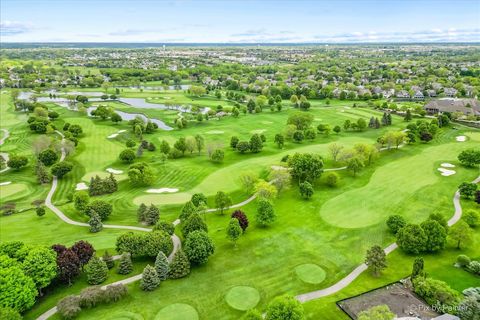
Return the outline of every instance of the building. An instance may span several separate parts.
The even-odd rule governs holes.
[[[456,112],[460,112],[466,115],[473,115],[480,116],[480,104],[478,100],[474,99],[435,99],[437,100],[432,100],[427,103],[424,108],[427,113],[434,114],[448,112],[452,113]]]

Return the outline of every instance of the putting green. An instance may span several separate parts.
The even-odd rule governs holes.
[[[109,320],[144,320],[144,318],[141,314],[125,311],[124,312],[120,312],[116,314],[109,318]]]
[[[312,284],[318,284],[324,281],[325,277],[326,277],[326,273],[322,268],[315,264],[304,264],[300,265],[295,268],[295,272],[300,279],[304,282]]]
[[[11,184],[0,186],[0,198],[3,199],[11,196],[24,191],[28,189],[26,184],[18,183],[11,183]]]
[[[199,319],[198,313],[197,313],[196,309],[191,306],[187,304],[180,303],[176,303],[167,306],[160,310],[155,317],[154,320],[195,320]]]
[[[134,198],[133,203],[137,205],[144,203],[159,205],[171,204],[180,203],[185,203],[191,199],[192,194],[185,192],[180,193],[164,194],[152,194],[142,195]]]
[[[93,171],[95,172],[90,172],[86,174],[82,177],[82,181],[89,182],[90,182],[91,178],[96,176],[97,175],[102,179],[110,176],[110,173],[101,171]],[[127,179],[127,175],[125,174],[114,174],[115,179],[118,181],[126,180]]]
[[[247,286],[237,286],[230,289],[227,294],[225,298],[226,302],[233,308],[239,310],[245,311],[254,308],[258,303],[260,299],[260,295],[257,289]]]

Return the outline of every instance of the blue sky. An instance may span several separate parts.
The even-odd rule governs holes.
[[[385,0],[367,1],[291,1],[283,0],[247,1],[216,1],[89,0],[0,0],[1,41],[8,42],[208,42],[260,43],[265,42],[428,42],[434,41],[480,42],[480,0],[456,1],[437,0],[433,1],[414,0],[392,1]]]

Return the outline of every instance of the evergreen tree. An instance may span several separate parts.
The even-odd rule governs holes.
[[[143,202],[139,207],[137,211],[137,217],[139,222],[145,222],[146,214],[148,208]]]
[[[116,179],[112,173],[111,173],[109,177],[107,177],[104,181],[104,189],[105,193],[112,193],[117,191],[118,189],[118,183]]]
[[[253,134],[250,140],[250,148],[251,152],[256,153],[260,152],[261,151],[263,147],[263,143],[260,136],[257,134]]]
[[[387,123],[388,125],[392,125],[392,118],[390,113],[388,113],[387,116]]]
[[[387,267],[386,259],[386,255],[384,251],[380,246],[376,245],[372,246],[367,252],[365,263],[372,271],[372,272],[376,277],[380,272],[380,271]]]
[[[186,220],[192,213],[196,212],[197,208],[196,207],[192,202],[193,201],[189,201],[187,202],[186,202],[182,209],[181,213],[179,217],[182,221]]]
[[[202,219],[198,213],[193,213],[182,223],[182,227],[181,228],[183,236],[186,238],[190,232],[201,230],[208,232],[208,228],[206,224],[203,219]]]
[[[94,210],[90,210],[90,218],[88,222],[90,226],[90,232],[94,233],[99,232],[103,229],[103,225],[100,217]]]
[[[375,129],[379,129],[381,126],[380,122],[378,118],[375,118]]]
[[[145,291],[152,291],[157,288],[160,284],[160,280],[158,276],[157,272],[153,266],[147,265],[144,269],[142,274],[142,278],[140,284],[140,288]]]
[[[234,243],[235,248],[236,246],[237,240],[238,240],[242,233],[243,232],[238,220],[239,219],[233,218],[232,217],[227,228],[226,235],[227,233],[227,238]]]
[[[38,183],[43,184],[49,183],[51,180],[51,176],[46,167],[41,161],[37,161],[36,165],[35,166],[35,171],[37,178]]]
[[[408,110],[407,108],[406,114],[404,120],[407,121],[407,122],[412,120],[412,115],[409,108]]]
[[[110,255],[108,251],[105,251],[104,256],[103,254],[102,259],[106,264],[108,269],[112,269],[114,267],[115,263],[112,256]]]
[[[151,205],[148,209],[145,215],[145,221],[147,225],[154,225],[158,222],[159,218],[160,212],[158,208],[152,204]]]
[[[372,116],[370,119],[368,126],[370,128],[375,128],[375,118]]]
[[[422,257],[416,257],[413,265],[411,277],[412,279],[418,276],[425,276],[424,271],[424,261]]]
[[[101,259],[95,256],[90,259],[90,260],[85,267],[85,271],[87,276],[87,281],[89,284],[96,285],[102,283],[107,279],[108,275],[108,268],[105,262]]]
[[[383,113],[381,124],[384,126],[387,126],[388,124],[388,122],[387,113]]]
[[[117,271],[118,275],[119,274],[125,275],[131,273],[133,269],[132,260],[131,262],[131,257],[130,253],[126,252],[124,253],[123,253],[120,259],[119,265]]]
[[[180,249],[176,252],[176,253],[170,265],[169,270],[169,278],[176,279],[181,278],[187,276],[190,272],[190,263],[187,257],[184,252]]]
[[[160,251],[157,256],[155,262],[155,268],[157,272],[158,276],[161,281],[165,280],[168,278],[169,266],[168,260],[164,253]]]

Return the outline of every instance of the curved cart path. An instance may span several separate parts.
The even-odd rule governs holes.
[[[327,296],[335,293],[345,288],[357,278],[363,272],[369,268],[363,263],[355,268],[352,272],[342,279],[333,285],[329,287],[319,290],[310,292],[296,296],[297,300],[303,303],[312,300]],[[452,226],[459,221],[462,215],[462,209],[460,201],[460,194],[458,190],[457,190],[454,195],[453,199],[454,209],[455,207],[454,214],[448,221],[448,226]],[[384,250],[387,255],[396,249],[397,249],[398,245],[396,243],[392,243],[384,249]],[[480,176],[471,182],[474,183],[480,183]]]
[[[3,137],[1,138],[0,139],[0,145],[3,145],[5,141],[10,135],[10,134],[9,130],[5,129],[0,129],[0,131],[3,131],[4,133]],[[5,163],[8,162],[9,158],[8,154],[6,153],[0,153],[0,157],[1,156],[5,159]],[[7,165],[4,169],[0,170],[0,173],[2,173],[10,169]]]

